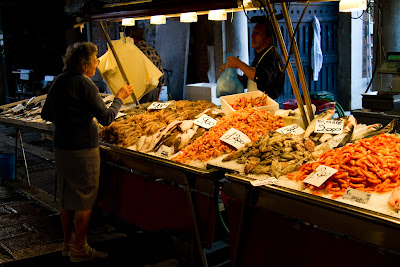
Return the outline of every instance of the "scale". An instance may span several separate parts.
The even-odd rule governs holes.
[[[390,77],[388,77],[388,81],[391,85],[390,90],[390,92],[393,92],[400,93],[400,52],[388,52],[387,54],[387,58],[378,70],[378,73],[382,74],[386,74]]]
[[[400,110],[400,52],[388,52],[387,57],[383,64],[377,70],[379,74],[383,75],[387,75],[387,81],[390,86],[389,91],[385,90],[362,94],[362,104],[363,108],[367,109],[383,111],[396,110]]]

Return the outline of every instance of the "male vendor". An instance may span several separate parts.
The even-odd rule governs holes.
[[[231,56],[227,58],[227,63],[221,66],[220,71],[222,71],[227,67],[234,68],[238,68],[243,71],[244,75],[238,77],[246,89],[246,82],[247,86],[248,92],[259,90],[265,92],[270,97],[274,99],[278,98],[283,91],[285,76],[283,62],[274,45],[273,38],[273,30],[269,20],[264,16],[256,16],[251,18],[251,22],[256,23],[251,34],[251,44],[256,52],[255,58],[250,66],[243,62],[238,57]]]

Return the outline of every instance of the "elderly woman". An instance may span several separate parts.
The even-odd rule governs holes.
[[[51,121],[55,124],[53,143],[56,163],[57,179],[61,204],[60,213],[64,235],[64,243],[62,251],[62,256],[70,256],[70,261],[77,262],[108,257],[106,253],[96,251],[87,244],[87,232],[92,210],[95,204],[98,192],[100,168],[100,159],[97,126],[93,120],[94,116],[102,125],[109,125],[115,118],[122,104],[122,100],[132,94],[132,86],[126,84],[118,91],[111,106],[107,108],[99,94],[99,90],[90,78],[94,75],[99,62],[97,58],[98,50],[95,44],[88,42],[81,42],[69,47],[63,57],[64,68],[62,73],[56,77],[50,89],[41,114],[43,119]]]

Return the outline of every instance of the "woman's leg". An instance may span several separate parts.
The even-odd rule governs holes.
[[[63,229],[64,237],[64,243],[69,244],[75,243],[74,242],[74,235],[73,231],[74,221],[74,214],[75,212],[70,210],[66,210],[60,209],[60,215]]]
[[[90,210],[80,211],[76,211],[75,214],[75,230],[74,249],[77,251],[82,250],[87,242],[87,233],[92,211],[90,208]]]

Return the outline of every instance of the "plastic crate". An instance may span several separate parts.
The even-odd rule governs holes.
[[[336,102],[329,101],[323,100],[311,100],[311,104],[314,104],[316,107],[316,113],[319,113],[324,111],[327,109],[335,108],[335,106]],[[294,110],[294,109],[298,108],[297,101],[296,99],[291,99],[284,102],[283,103],[284,109],[286,110],[290,109]],[[305,102],[303,99],[303,104],[305,104]]]
[[[221,97],[221,107],[223,111],[227,114],[231,114],[230,113],[235,111],[236,110],[232,108],[231,104],[232,104],[238,99],[242,97],[249,98],[259,97],[263,95],[264,93],[260,91],[252,91],[254,92],[243,93],[226,96]],[[269,111],[274,115],[275,111],[279,109],[279,104],[272,99],[268,95],[267,100],[267,106],[260,107],[256,107],[258,108]]]

